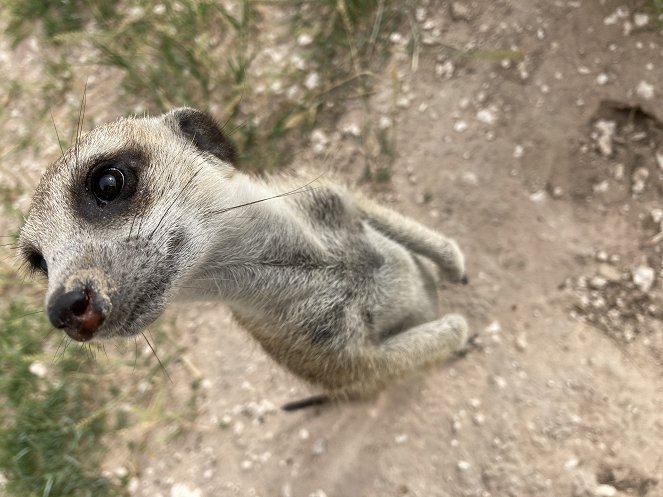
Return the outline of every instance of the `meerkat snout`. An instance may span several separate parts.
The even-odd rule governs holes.
[[[106,309],[106,305],[94,289],[87,286],[85,288],[54,295],[47,307],[47,313],[50,321],[55,328],[62,329],[74,340],[83,342],[92,339],[94,334],[104,321]]]
[[[30,212],[20,235],[21,253],[30,267],[47,275],[46,309],[52,324],[79,341],[138,335],[157,318],[172,300],[223,300],[236,318],[275,360],[304,379],[339,396],[362,396],[378,391],[392,378],[445,359],[467,347],[468,329],[465,319],[457,314],[439,315],[437,285],[443,280],[467,283],[464,255],[455,241],[331,181],[250,177],[234,168],[235,150],[211,116],[195,110],[183,108],[155,117],[121,119],[92,130],[47,169],[35,192]]]

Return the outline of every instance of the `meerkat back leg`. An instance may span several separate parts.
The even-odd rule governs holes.
[[[365,198],[359,197],[357,201],[357,206],[371,226],[376,230],[414,252],[430,259],[439,267],[445,277],[451,281],[467,283],[463,253],[454,240],[446,237],[418,223],[391,210],[381,206]]]
[[[369,396],[378,391],[392,379],[400,377],[408,373],[445,360],[463,351],[468,343],[468,326],[466,321],[462,316],[455,314],[449,314],[435,321],[425,323],[405,330],[388,338],[376,345],[367,345],[365,350],[360,354],[361,358],[359,362],[365,362],[365,367],[372,373],[364,375],[362,381],[356,383],[343,390],[338,397],[351,399]]]

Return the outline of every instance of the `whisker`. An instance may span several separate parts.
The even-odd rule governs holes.
[[[158,356],[154,348],[143,331],[141,334],[145,340],[159,364],[164,373],[171,383],[173,383],[173,381],[162,362]]]
[[[249,202],[231,207],[221,209],[216,211],[212,211],[208,214],[220,214],[228,212],[237,209],[253,205],[270,200],[281,198],[302,193],[308,193],[316,190],[319,188],[308,188],[310,185],[319,180],[322,175],[321,175],[307,183],[295,189],[279,194],[261,199]]]
[[[61,153],[61,155],[64,155],[64,151],[57,127],[51,110],[49,110],[49,112],[53,126]]]

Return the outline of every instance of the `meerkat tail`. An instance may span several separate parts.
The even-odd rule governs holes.
[[[290,412],[310,407],[324,405],[329,403],[331,399],[328,395],[322,394],[320,395],[313,396],[296,401],[290,402],[285,404],[281,407],[283,411]]]

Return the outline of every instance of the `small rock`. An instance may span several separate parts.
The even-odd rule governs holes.
[[[462,182],[468,185],[473,186],[477,186],[479,183],[478,177],[477,177],[476,173],[467,171],[469,172],[464,172],[461,176],[461,178]]]
[[[653,285],[655,278],[655,272],[653,268],[642,265],[644,266],[639,266],[633,270],[632,274],[633,282],[642,292],[648,292]]]
[[[137,477],[132,477],[129,481],[127,485],[127,491],[132,495],[137,494],[138,491],[140,486],[140,481]],[[1,481],[0,484],[1,486]]]
[[[477,112],[476,116],[479,121],[485,124],[491,125],[497,123],[497,116],[495,110],[491,108],[485,108],[487,109],[482,109]]]
[[[608,260],[608,256],[607,252],[603,250],[600,250],[596,252],[595,257],[598,262],[607,262]]]
[[[609,282],[615,282],[620,281],[622,276],[618,269],[608,264],[601,264],[598,270],[598,274]],[[590,281],[590,287],[591,285],[591,279]]]
[[[522,158],[524,154],[524,147],[521,145],[516,145],[514,149],[513,156],[514,158],[519,159],[517,158]]]
[[[315,455],[320,455],[324,453],[326,449],[326,443],[324,439],[319,439],[314,442],[312,450]]]
[[[654,99],[655,90],[654,92],[654,86],[646,81],[642,80],[638,85],[636,89],[636,94],[640,97],[646,100]]]
[[[393,124],[393,122],[391,118],[387,116],[380,116],[378,124],[378,127],[383,130],[390,128]]]
[[[493,381],[495,384],[499,389],[503,389],[507,387],[507,383],[505,379],[502,377],[497,375],[493,377]]]
[[[327,135],[323,131],[319,129],[315,129],[311,134],[311,142],[314,153],[319,154],[323,153],[329,143],[329,139]]]
[[[473,422],[478,426],[480,426],[484,424],[485,422],[485,415],[481,413],[477,413],[473,418]]]
[[[597,84],[603,86],[601,85],[606,85],[609,81],[609,77],[608,75],[604,73],[599,73],[601,74],[597,75],[596,80]]]
[[[516,347],[519,351],[523,351],[527,349],[528,343],[525,335],[524,334],[520,334],[516,339]]]
[[[448,60],[440,64],[436,64],[435,69],[435,74],[440,77],[447,79],[449,79],[453,77],[455,69],[453,62]]]
[[[616,122],[607,120],[598,120],[594,126],[596,130],[596,142],[600,152],[603,156],[608,157],[612,155],[613,151],[613,140],[616,130]]]
[[[658,166],[661,171],[663,171],[663,152],[659,151],[657,151],[656,154],[656,161]]]
[[[579,464],[579,459],[574,457],[566,461],[564,465],[565,470],[569,471],[576,468]]]
[[[457,20],[470,21],[470,9],[465,3],[457,1],[453,1],[450,6],[450,13],[453,20]]]
[[[404,43],[404,39],[402,35],[398,32],[394,32],[390,34],[389,39],[391,43],[396,44],[402,44]]]
[[[593,494],[597,497],[612,497],[618,494],[616,488],[611,485],[606,484],[602,484],[597,486]]]
[[[647,25],[649,22],[649,17],[647,14],[643,13],[635,13],[633,19],[635,26],[639,27],[643,27]]]
[[[634,172],[632,178],[632,193],[637,194],[642,193],[645,189],[647,180],[649,176],[649,170],[644,167],[638,167]]]
[[[607,286],[608,281],[606,278],[597,275],[593,277],[589,280],[589,284],[590,288],[597,290],[601,290]]]
[[[308,74],[304,81],[304,85],[307,89],[312,90],[313,90],[319,87],[320,83],[320,76],[317,72],[313,72]]]
[[[359,137],[361,134],[361,128],[355,123],[350,123],[344,126],[343,125],[342,132],[343,134],[355,137]]]
[[[305,428],[303,428],[299,430],[299,438],[302,440],[307,440],[310,438],[310,434],[308,430]]]
[[[309,497],[327,497],[327,494],[321,489],[319,489],[309,494]]]
[[[400,434],[395,437],[395,442],[400,445],[405,443],[408,439],[408,435],[406,434]]]
[[[500,324],[498,321],[494,321],[488,325],[485,329],[486,334],[487,333],[494,334],[501,332],[502,329]]]
[[[29,371],[34,375],[40,378],[44,378],[47,375],[48,371],[47,367],[41,362],[40,361],[36,361],[32,363],[31,363],[29,367]]]
[[[655,208],[650,211],[650,215],[652,219],[655,223],[661,223],[663,220],[663,209]]]
[[[546,192],[543,190],[539,190],[532,193],[531,193],[529,197],[531,201],[536,203],[544,201],[546,197]]]
[[[464,121],[460,120],[455,122],[453,126],[453,130],[458,133],[462,133],[467,130],[468,126],[468,124]]]
[[[458,461],[457,466],[459,470],[464,471],[468,470],[471,466],[469,462],[462,460],[460,461]]]
[[[300,46],[307,46],[311,45],[313,41],[313,38],[310,34],[306,33],[301,33],[297,38],[297,44]]]
[[[202,497],[202,491],[197,488],[193,490],[185,484],[177,483],[171,487],[170,497]]]

